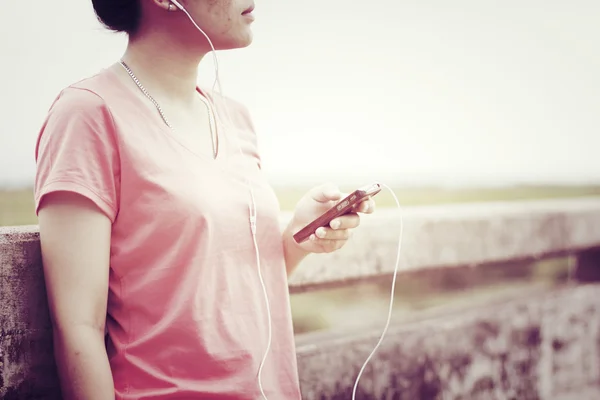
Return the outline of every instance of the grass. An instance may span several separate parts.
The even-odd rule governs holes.
[[[401,275],[397,281],[395,292],[393,321],[409,320],[422,311],[440,308],[446,309],[476,305],[508,295],[512,296],[530,292],[535,288],[546,288],[566,283],[569,279],[570,258],[557,258],[531,263],[508,265],[481,266],[474,269],[468,267],[422,271]],[[297,334],[329,329],[344,330],[352,330],[367,326],[383,326],[388,312],[391,284],[391,278],[387,278],[378,283],[360,283],[347,287],[291,295],[291,301],[294,318],[294,329]]]
[[[480,303],[508,293],[526,292],[534,287],[561,284],[568,279],[569,259],[562,258],[523,265],[506,265],[482,267],[475,269],[461,268],[433,271],[424,271],[404,275],[398,280],[394,305],[394,321],[402,320],[422,311],[443,306],[462,306]],[[349,287],[292,295],[291,299],[295,333],[302,333],[331,328],[350,329],[372,324],[383,324],[387,313],[391,280],[380,283],[357,284]],[[395,188],[395,192],[403,206],[494,201],[508,201],[593,196],[600,196],[600,186],[516,186],[514,187],[475,189],[413,188]],[[36,224],[32,189],[12,191],[0,191],[0,226]],[[299,199],[309,189],[301,187],[275,187],[283,211],[291,211]],[[396,202],[386,190],[376,197],[378,208],[394,207]],[[346,191],[351,191],[353,187],[341,187]]]
[[[31,190],[0,190],[0,226],[23,225],[37,224],[37,219],[34,213],[33,191]]]
[[[515,186],[511,187],[491,188],[448,189],[438,188],[393,188],[402,205],[406,206],[473,202],[490,201],[509,201],[587,196],[600,196],[600,186]],[[34,213],[33,189],[22,189],[20,190],[0,190],[0,226],[22,225],[37,224],[37,219]],[[296,186],[292,187],[274,187],[283,211],[291,211],[297,202],[309,188]],[[396,206],[392,196],[385,190],[376,196],[378,207],[384,208]],[[349,187],[341,187],[341,189],[349,192],[355,188]]]
[[[600,186],[591,185],[571,186],[529,185],[527,186],[515,186],[491,188],[464,188],[450,189],[431,187],[421,187],[393,188],[401,204],[406,206],[493,201],[512,201],[591,196],[600,196]],[[310,188],[307,187],[277,187],[276,191],[283,210],[291,210],[300,197]],[[383,190],[376,198],[378,207],[396,207],[396,202],[387,190]],[[353,191],[354,187],[340,187],[347,192]]]

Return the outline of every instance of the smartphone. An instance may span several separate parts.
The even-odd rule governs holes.
[[[359,204],[367,198],[374,196],[382,190],[381,185],[377,183],[371,184],[356,190],[340,201],[334,206],[293,235],[294,240],[298,243],[301,243],[305,241],[320,227],[328,226],[333,219],[353,211]]]

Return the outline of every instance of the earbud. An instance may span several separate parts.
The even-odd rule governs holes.
[[[176,0],[171,0],[171,3],[180,10],[185,12],[186,11],[184,7]],[[170,6],[169,9],[170,11]]]
[[[211,48],[213,55],[215,70],[215,80],[212,87],[213,92],[215,91],[215,87],[218,86],[219,88],[219,94],[222,95],[222,91],[219,76],[219,69],[218,60],[216,55],[216,51],[212,42],[208,35],[205,32],[195,21],[194,19],[181,3],[177,0],[170,0],[171,4],[183,12],[188,18],[194,26],[207,40]],[[169,9],[171,8],[169,5]]]

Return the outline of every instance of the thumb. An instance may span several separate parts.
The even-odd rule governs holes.
[[[318,202],[323,203],[331,201],[334,201],[342,199],[343,195],[337,186],[332,184],[323,184],[325,185],[318,186],[313,189],[310,194],[313,199]]]

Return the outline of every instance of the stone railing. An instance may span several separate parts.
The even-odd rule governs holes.
[[[415,270],[448,268],[502,263],[515,268],[524,262],[559,256],[569,256],[573,259],[571,283],[554,289],[532,290],[507,300],[477,305],[422,318],[409,323],[392,323],[385,340],[361,379],[357,399],[560,399],[592,400],[600,398],[600,197],[565,200],[471,204],[436,207],[417,207],[404,210],[404,236],[400,266],[402,274]],[[0,228],[0,399],[60,399],[52,352],[51,330],[44,287],[37,227]],[[389,277],[394,268],[401,214],[394,210],[379,210],[376,214],[363,217],[363,223],[348,245],[338,253],[310,256],[290,279],[290,291],[300,292]],[[297,336],[298,361],[303,399],[350,399],[356,375],[381,333],[380,327],[375,330],[341,334],[330,331]]]

